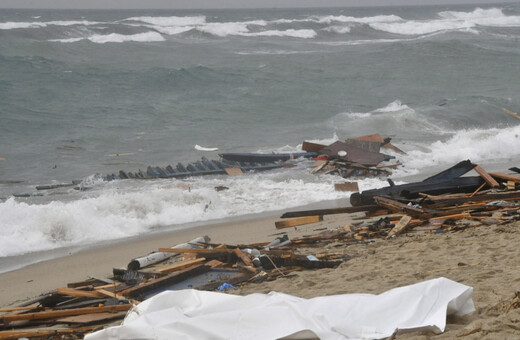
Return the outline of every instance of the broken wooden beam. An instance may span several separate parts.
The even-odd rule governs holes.
[[[323,216],[321,215],[317,215],[319,216],[310,216],[292,219],[293,220],[279,221],[275,222],[275,225],[277,229],[287,228],[302,225],[314,223],[318,222],[323,221]]]
[[[20,314],[11,314],[0,316],[0,320],[5,323],[16,321],[25,320],[33,320],[52,319],[59,318],[67,316],[88,314],[108,312],[125,311],[129,310],[133,306],[130,304],[121,304],[119,305],[108,306],[98,307],[90,307],[70,309],[58,310],[44,311],[32,313]]]
[[[508,174],[501,172],[493,172],[489,173],[489,175],[495,178],[502,179],[507,181],[520,182],[520,175]]]
[[[500,186],[500,184],[481,167],[479,165],[475,165],[474,169],[485,181],[490,187],[495,188]]]
[[[405,204],[388,198],[379,196],[375,196],[374,199],[377,204],[386,208],[391,211],[408,214],[414,216],[425,216],[429,214],[425,210],[421,208],[417,208],[410,205]]]
[[[375,211],[379,210],[381,208],[377,205],[371,204],[373,205],[367,205],[351,207],[332,208],[326,209],[308,210],[304,211],[288,212],[284,213],[280,218],[288,218],[308,216],[322,215],[339,214],[360,212]]]

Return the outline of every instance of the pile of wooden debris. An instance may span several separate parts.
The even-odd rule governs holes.
[[[15,308],[0,309],[0,339],[37,338],[76,338],[123,318],[131,306],[165,290],[192,288],[203,290],[224,290],[235,286],[276,279],[281,276],[288,277],[294,271],[336,267],[346,260],[343,249],[350,244],[368,242],[372,239],[392,239],[403,233],[414,231],[432,233],[455,231],[478,225],[499,224],[520,219],[520,187],[520,174],[489,173],[468,161],[464,161],[447,170],[420,182],[401,185],[392,185],[386,188],[367,191],[351,196],[352,207],[291,212],[285,213],[276,225],[277,230],[322,221],[325,214],[356,213],[355,221],[339,228],[331,228],[312,235],[291,239],[284,235],[271,242],[232,245],[211,243],[209,237],[204,236],[170,248],[159,248],[157,252],[131,260],[126,268],[115,268],[110,279],[91,278],[82,282],[74,282]],[[473,177],[460,177],[471,170],[475,170],[480,175]],[[520,172],[518,168],[510,168],[515,172]]]

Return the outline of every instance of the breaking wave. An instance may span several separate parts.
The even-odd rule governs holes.
[[[463,12],[447,11],[438,13],[439,19],[429,20],[415,20],[392,22],[377,22],[369,23],[369,26],[374,29],[390,33],[406,35],[420,35],[443,31],[447,31],[462,30],[477,33],[475,29],[479,26],[504,27],[516,27],[520,26],[520,16],[506,16],[500,8],[484,9],[478,8],[471,12]]]
[[[66,43],[71,43],[83,40],[88,40],[92,42],[100,44],[111,43],[136,42],[160,42],[166,40],[160,33],[154,32],[146,32],[142,33],[130,35],[126,35],[118,34],[114,33],[106,35],[93,35],[89,37],[83,38],[75,38],[59,39],[49,40],[52,41]]]

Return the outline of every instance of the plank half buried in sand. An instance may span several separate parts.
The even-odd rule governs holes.
[[[288,228],[290,227],[302,225],[314,223],[318,222],[323,221],[323,217],[324,216],[321,215],[317,216],[312,216],[302,217],[284,221],[279,221],[275,222],[275,225],[277,229]]]
[[[412,217],[406,215],[401,218],[401,219],[388,234],[387,238],[388,237],[389,238],[395,235],[396,236],[405,231],[412,219]]]

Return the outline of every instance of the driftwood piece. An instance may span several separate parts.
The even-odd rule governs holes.
[[[314,223],[318,222],[323,221],[323,216],[321,215],[317,215],[319,216],[311,216],[296,218],[291,220],[279,221],[275,222],[275,225],[277,229],[287,228],[301,225]]]
[[[230,176],[235,176],[242,175],[243,173],[242,169],[238,168],[224,168],[225,172]]]

